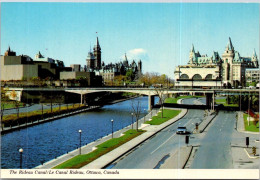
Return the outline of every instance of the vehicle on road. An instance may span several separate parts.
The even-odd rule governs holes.
[[[176,133],[177,134],[188,134],[189,133],[187,129],[185,128],[187,127],[178,127]]]

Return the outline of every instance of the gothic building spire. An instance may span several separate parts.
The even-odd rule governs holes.
[[[229,36],[228,47],[229,50],[234,50],[234,48],[231,41],[231,38]]]
[[[255,49],[254,48],[253,57],[257,57]]]
[[[94,64],[95,68],[99,70],[101,67],[101,47],[100,47],[98,38],[97,36],[96,43],[96,44],[93,49],[94,50],[93,54],[94,52],[95,59],[95,63]]]
[[[195,52],[194,45],[192,44],[191,52]]]
[[[97,36],[96,45],[96,46],[100,48],[98,37]]]
[[[125,59],[127,62],[127,57],[125,52]]]

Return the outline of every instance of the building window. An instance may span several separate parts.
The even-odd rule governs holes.
[[[182,74],[180,77],[180,79],[189,79],[189,76],[186,74]]]
[[[208,74],[205,78],[207,80],[213,79],[213,75],[212,74]]]
[[[192,79],[197,80],[203,79],[202,78],[200,74],[199,74],[195,74]]]

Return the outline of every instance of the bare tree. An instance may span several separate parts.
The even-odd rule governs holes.
[[[11,92],[11,96],[14,101],[13,100],[14,105],[16,108],[17,114],[17,118],[19,118],[19,109],[20,103],[17,99],[17,94],[14,90]]]
[[[140,116],[141,111],[142,107],[141,109],[141,104],[139,100],[131,100],[131,102],[133,113],[136,119],[136,129],[138,132],[138,120]]]
[[[5,111],[4,103],[1,102],[1,113],[0,111],[1,115],[1,127],[3,131],[3,119],[4,109]]]
[[[16,108],[17,114],[17,118],[19,118],[19,110],[20,102],[18,101],[13,101],[14,104]]]
[[[158,95],[159,99],[159,104],[161,105],[161,109],[162,113],[161,114],[161,118],[163,118],[163,104],[165,100],[167,97],[167,93],[168,89],[167,88],[163,88],[162,86],[160,87],[156,87],[155,90],[156,95]]]

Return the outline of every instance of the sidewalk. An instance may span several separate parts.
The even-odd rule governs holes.
[[[148,131],[139,136],[124,144],[110,152],[102,156],[94,161],[83,167],[81,168],[84,169],[99,169],[103,168],[119,158],[139,145],[163,129],[182,118],[182,117],[186,115],[187,111],[188,110],[182,110],[180,114],[177,116],[160,125],[147,125],[142,129]]]
[[[238,111],[237,114],[238,115],[237,120],[237,131],[239,132],[253,134],[259,134],[259,132],[255,132],[245,131],[244,121],[243,116],[243,112],[242,111]]]
[[[102,156],[91,163],[83,167],[83,168],[92,169],[99,169],[107,165],[113,161],[120,157],[129,151],[161,130],[169,125],[183,117],[187,112],[187,110],[183,110],[178,116],[158,126],[151,126],[148,124],[143,124],[144,120],[146,120],[146,121],[151,117],[151,113],[154,115],[158,113],[158,109],[154,109],[154,110],[145,116],[145,117],[138,120],[139,128],[142,128],[143,130],[147,130],[147,132],[137,137],[108,153]],[[36,167],[34,168],[39,169],[49,169],[54,167],[64,162],[73,157],[77,156],[79,153],[79,149],[77,149],[63,155],[43,164]],[[97,140],[82,147],[81,146],[81,150],[82,154],[86,154],[94,150],[95,147],[100,144],[110,139],[112,135],[110,133],[109,135]],[[113,137],[117,137],[121,136],[124,132],[132,128],[132,125],[130,125],[125,128],[114,132]],[[136,121],[133,125],[134,128],[136,128]]]
[[[76,149],[63,155],[58,157],[57,158],[44,163],[43,164],[36,167],[34,168],[39,169],[49,169],[54,167],[78,155],[79,153],[79,149]],[[108,135],[103,137],[99,139],[86,145],[81,147],[81,152],[82,154],[86,154],[94,150],[95,147],[100,144],[110,139],[112,135],[110,134]],[[138,120],[138,126],[139,128],[149,126],[148,124],[141,124],[145,121],[144,120],[148,120],[149,117],[151,117],[151,113],[154,115],[158,112],[158,109],[154,109],[153,111],[146,115],[145,118],[146,119],[142,118]],[[118,137],[122,135],[122,133],[126,132],[127,130],[132,129],[132,125],[130,125],[126,127],[113,133],[114,138],[115,137]],[[133,125],[134,130],[136,127],[136,121]]]
[[[32,121],[19,125],[8,127],[2,127],[4,128],[0,130],[1,134],[3,134],[13,131],[29,127],[40,124],[51,121],[62,118],[70,116],[76,114],[91,110],[96,109],[101,107],[99,106],[91,106],[83,109],[72,111],[71,112],[58,115],[51,117],[50,117],[36,121]]]
[[[237,117],[236,132],[234,135],[235,138],[233,138],[231,144],[231,148],[233,163],[234,168],[253,169],[258,169],[259,167],[259,132],[253,132],[245,131],[244,129],[244,125],[243,112],[240,111],[236,113],[239,115]],[[247,148],[245,140],[247,136],[248,138],[249,136],[249,147]],[[255,157],[252,153],[252,147],[256,147],[256,154]]]

